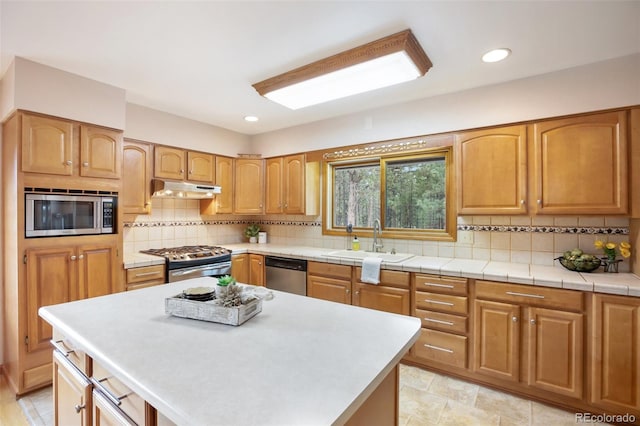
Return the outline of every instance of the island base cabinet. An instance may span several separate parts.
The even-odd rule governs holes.
[[[94,390],[93,393],[93,426],[137,426],[137,424],[127,416],[98,391]]]
[[[591,374],[591,403],[610,412],[619,413],[629,413],[635,415],[638,421],[640,417],[640,298],[608,295],[593,295],[593,313]]]
[[[54,401],[54,424],[57,426],[69,426],[74,425],[83,426],[87,426],[91,425],[91,391],[92,387],[90,381],[63,355],[58,351],[54,351],[53,355],[54,363],[53,387]]]
[[[399,422],[399,367],[396,365],[380,384],[345,424],[347,426],[387,426],[392,425],[397,426]]]

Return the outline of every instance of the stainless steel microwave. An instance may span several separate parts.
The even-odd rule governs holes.
[[[57,194],[25,193],[25,238],[35,237],[68,236],[98,234],[110,234],[115,233],[114,221],[116,217],[117,196],[113,195],[105,196],[101,195],[75,194]]]

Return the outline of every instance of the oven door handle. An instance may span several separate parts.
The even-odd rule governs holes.
[[[191,268],[184,270],[175,270],[171,271],[171,275],[175,276],[179,276],[186,275],[196,272],[218,269],[220,267],[214,266],[200,266],[198,267]]]

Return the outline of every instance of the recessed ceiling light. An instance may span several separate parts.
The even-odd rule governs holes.
[[[259,118],[255,116],[254,116],[249,115],[244,117],[244,120],[248,122],[255,122],[259,120]]]
[[[511,50],[507,48],[499,48],[490,51],[486,53],[481,57],[483,61],[488,63],[497,62],[502,60],[506,58],[511,54]]]

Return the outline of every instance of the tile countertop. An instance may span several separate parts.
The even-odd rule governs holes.
[[[553,266],[477,260],[420,256],[414,256],[402,262],[393,263],[383,262],[381,267],[385,269],[463,277],[568,289],[640,297],[640,277],[631,273],[605,273],[599,268],[597,272],[587,273],[579,273],[567,270],[558,263]],[[224,244],[226,248],[231,249],[234,254],[249,253],[289,257],[321,262],[360,266],[362,261],[351,259],[338,259],[334,257],[326,257],[328,253],[337,249],[332,249],[302,246],[289,246],[270,244],[246,244]],[[125,254],[125,269],[164,263],[156,257],[139,253]]]

